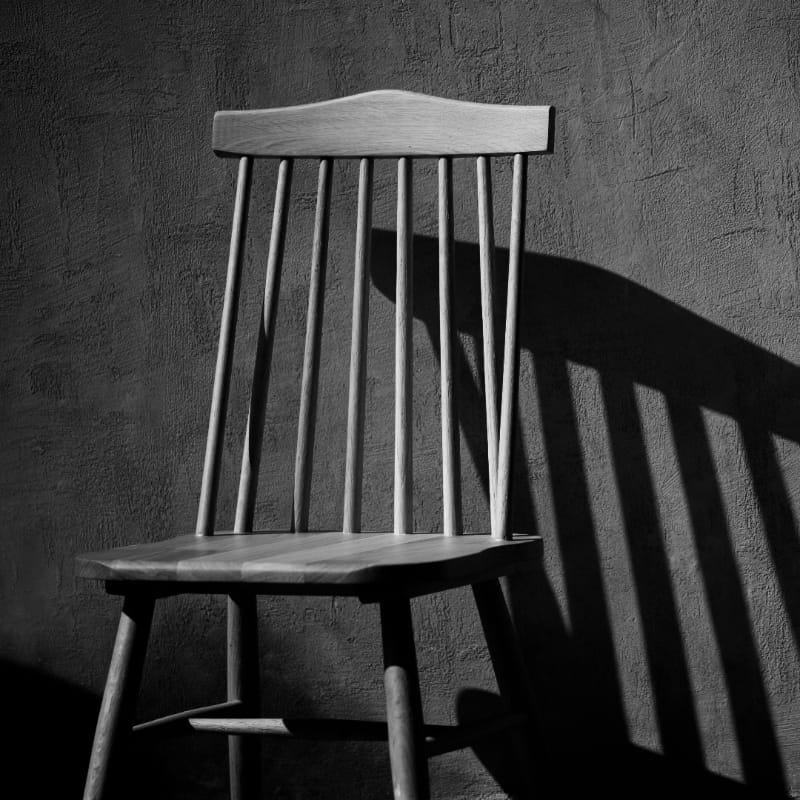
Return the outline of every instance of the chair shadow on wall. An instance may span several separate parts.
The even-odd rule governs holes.
[[[527,252],[523,264],[520,336],[521,358],[534,376],[555,518],[555,530],[542,530],[546,546],[559,548],[570,630],[566,630],[545,574],[522,576],[508,582],[509,598],[538,699],[548,757],[531,760],[531,783],[566,797],[609,787],[618,796],[674,796],[675,790],[708,789],[727,797],[789,797],[741,575],[737,563],[702,409],[735,419],[766,539],[764,544],[795,639],[792,645],[800,649],[800,547],[789,497],[771,436],[800,443],[800,369],[620,276],[588,264]],[[665,491],[682,492],[724,680],[742,773],[741,783],[715,775],[706,769],[701,729],[670,568],[635,390],[637,384],[663,394],[681,480]],[[570,385],[569,362],[592,368],[597,372],[661,748],[661,755],[630,743],[588,481],[579,434],[579,419]],[[459,414],[464,439],[487,492],[486,446],[482,431],[483,398],[460,345],[456,346]],[[425,324],[437,357],[439,352],[437,267],[437,239],[414,236],[414,316]],[[459,332],[480,339],[479,250],[475,244],[456,242],[455,307]],[[526,456],[517,435],[513,508],[514,530],[538,532]],[[372,278],[380,292],[394,301],[394,231],[373,231]],[[521,779],[496,746],[475,751],[507,793],[518,795]],[[500,701],[495,695],[470,689],[458,697],[458,717],[479,716]],[[504,286],[508,252],[497,248],[497,287]],[[520,393],[531,392],[523,380]]]

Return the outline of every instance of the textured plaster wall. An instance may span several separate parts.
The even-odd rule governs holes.
[[[54,783],[68,797],[78,793],[119,606],[98,587],[74,579],[73,553],[189,531],[193,527],[221,301],[235,168],[209,150],[213,110],[306,102],[374,88],[405,88],[469,100],[550,103],[557,108],[554,155],[532,160],[523,310],[516,526],[544,536],[544,565],[508,589],[541,708],[550,754],[529,756],[535,781],[567,797],[607,788],[624,797],[700,789],[756,798],[800,794],[800,552],[796,522],[800,473],[799,112],[800,14],[792,2],[309,2],[296,3],[12,3],[4,9],[2,39],[2,183],[0,187],[0,492],[2,505],[0,655],[5,682],[3,710],[19,743],[5,771],[26,770],[33,795]],[[350,601],[280,599],[261,602],[266,713],[382,714],[377,611]],[[355,168],[346,164],[336,174],[312,511],[314,526],[338,526],[352,268]],[[494,682],[468,592],[415,602],[424,702],[431,722],[465,718],[496,706]],[[371,340],[364,525],[381,529],[391,520],[391,390],[394,174],[383,165],[376,170],[375,245],[370,312]],[[223,697],[223,604],[211,600],[169,600],[156,620],[142,696],[143,714],[158,714]],[[415,426],[415,520],[419,528],[439,526],[435,289],[435,176],[431,163],[416,169],[417,260]],[[456,169],[460,390],[465,524],[485,528],[487,499],[478,359],[477,243],[471,164]],[[258,522],[286,526],[306,295],[303,267],[285,274]],[[388,768],[381,747],[268,743],[265,783],[273,797],[389,797]],[[225,797],[223,741],[194,739],[137,745],[140,760],[123,781],[135,796]],[[230,526],[250,366],[245,356],[259,309],[274,165],[258,164],[254,206],[219,521]],[[487,746],[432,762],[437,797],[501,798],[516,785],[514,772],[495,747]],[[288,257],[307,264],[315,189],[313,167],[298,168]],[[509,165],[495,169],[499,245],[506,242]],[[53,716],[53,728],[41,729],[33,712]]]

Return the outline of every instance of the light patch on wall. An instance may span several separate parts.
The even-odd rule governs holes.
[[[635,744],[654,751],[662,750],[642,626],[643,620],[638,601],[638,593],[626,539],[625,520],[615,473],[604,398],[599,375],[595,369],[577,364],[569,364],[570,384],[576,412],[576,420],[600,563],[601,578],[608,611],[611,634],[630,741]]]
[[[736,748],[736,732],[718,639],[709,602],[708,577],[704,575],[698,549],[698,536],[703,534],[695,529],[689,509],[687,479],[676,449],[674,418],[669,412],[667,399],[657,391],[641,388],[638,392],[643,421],[649,433],[650,456],[656,478],[658,507],[664,526],[671,578],[677,600],[682,642],[686,643],[701,642],[702,646],[689,646],[685,648],[689,678],[693,691],[705,765],[708,770],[739,780],[743,778],[742,763]]]
[[[654,480],[657,512],[662,522],[671,582],[676,600],[681,639],[684,644],[697,640],[707,643],[703,649],[685,647],[684,651],[706,767],[713,772],[724,771],[726,762],[737,760],[727,744],[735,738],[722,667],[711,621],[705,587],[699,567],[692,527],[676,451],[671,436],[665,435],[671,428],[665,397],[660,392],[644,387],[637,387],[637,399]],[[735,777],[741,777],[741,765],[737,763]]]
[[[782,476],[790,476],[800,474],[800,442],[793,441],[776,435],[770,437]],[[800,484],[786,484],[788,504],[791,510],[792,521],[795,532],[797,532],[800,515]]]
[[[792,617],[793,582],[788,578],[794,569],[781,562],[789,555],[785,551],[787,542],[797,535],[798,497],[785,483],[784,476],[795,474],[800,451],[798,444],[769,434],[766,430],[743,430],[736,420],[716,412],[704,411],[703,417],[713,455],[724,515],[737,575],[741,584],[748,636],[752,642],[752,661],[747,677],[754,685],[752,694],[759,697],[760,710],[775,738],[775,758],[787,765],[793,763],[789,750],[797,745],[794,726],[778,723],[783,705],[795,703],[800,692],[797,632],[793,633]]]

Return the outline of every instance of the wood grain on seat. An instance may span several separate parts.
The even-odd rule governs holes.
[[[77,556],[77,572],[80,577],[107,580],[144,581],[222,582],[340,584],[412,584],[417,581],[472,582],[494,576],[498,570],[507,573],[532,560],[540,550],[541,540],[539,536],[520,536],[510,540],[500,540],[480,534],[449,537],[433,534],[360,533],[321,532],[317,533],[260,533],[242,534],[218,533],[211,537],[183,536],[160,542],[134,545]]]

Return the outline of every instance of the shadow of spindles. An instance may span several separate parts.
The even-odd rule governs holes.
[[[700,567],[726,682],[744,776],[748,785],[784,794],[787,790],[778,746],[769,708],[742,584],[733,551],[708,436],[699,407],[669,399],[668,409]]]
[[[554,534],[561,556],[572,647],[572,664],[551,664],[551,678],[568,688],[569,695],[562,698],[563,709],[582,721],[583,731],[590,741],[595,735],[604,743],[626,741],[628,734],[612,637],[609,610],[602,580],[600,556],[597,541],[567,365],[563,359],[534,354],[534,358],[538,387],[543,436],[556,522]],[[524,602],[523,597],[515,597],[515,605]],[[557,715],[560,709],[552,708],[550,713]]]
[[[620,797],[637,796],[645,787],[651,796],[666,797],[685,789],[713,791],[724,797],[786,797],[786,782],[740,576],[737,571],[710,448],[699,409],[706,408],[739,420],[773,567],[800,650],[800,546],[786,486],[769,437],[774,434],[800,444],[800,368],[614,273],[577,261],[526,253],[519,339],[522,358],[532,360],[541,419],[541,432],[555,519],[554,530],[542,531],[546,546],[559,548],[568,621],[564,623],[544,569],[509,580],[509,599],[541,696],[543,716],[553,734],[556,757],[542,767],[564,791],[614,787]],[[707,772],[687,661],[688,642],[682,640],[667,554],[657,516],[656,488],[650,471],[634,394],[636,384],[656,390],[667,399],[686,498],[730,702],[746,785]],[[613,456],[664,755],[650,753],[630,744],[576,410],[569,379],[568,363],[590,367],[600,376]],[[463,348],[457,347],[462,433],[484,492],[488,493],[482,386],[469,371]],[[477,244],[455,243],[455,321],[459,334],[481,339]],[[414,316],[425,324],[438,360],[437,240],[415,236]],[[536,531],[537,522],[526,452],[517,448],[513,519],[516,530]],[[394,298],[394,231],[376,230],[373,235],[372,282],[392,302]],[[507,249],[497,248],[497,289],[503,286],[507,265]],[[502,313],[498,313],[498,342],[502,342]],[[501,290],[495,300],[502,310]]]
[[[698,765],[703,763],[703,749],[696,716],[687,662],[660,521],[658,517],[655,492],[633,385],[626,379],[621,380],[612,373],[604,373],[601,379],[614,470],[617,481],[627,546],[635,588],[662,746],[664,754]]]

